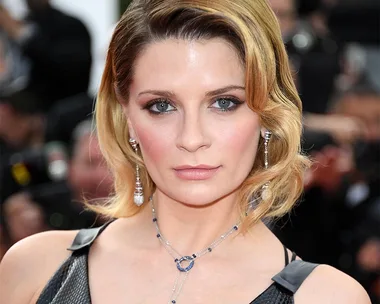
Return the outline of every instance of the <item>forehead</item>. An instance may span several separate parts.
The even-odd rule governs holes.
[[[134,75],[131,87],[131,91],[136,88],[143,89],[150,89],[154,86],[160,85],[172,87],[195,84],[212,85],[210,86],[230,84],[232,80],[237,84],[244,84],[244,68],[237,52],[228,42],[222,39],[200,40],[193,41],[172,39],[168,39],[149,44],[136,61],[134,71]]]

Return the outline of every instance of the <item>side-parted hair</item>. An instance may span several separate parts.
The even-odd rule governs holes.
[[[135,154],[128,142],[129,134],[126,117],[122,110],[121,102],[128,103],[130,86],[136,67],[136,59],[150,44],[167,39],[202,40],[222,38],[234,47],[245,69],[246,102],[250,108],[258,114],[262,125],[273,133],[269,146],[269,170],[264,169],[264,141],[260,139],[256,160],[249,175],[240,187],[239,208],[242,215],[246,212],[250,200],[257,195],[264,184],[270,180],[268,191],[248,217],[244,217],[243,225],[247,228],[262,219],[280,217],[290,210],[302,192],[304,171],[309,165],[308,159],[301,154],[300,142],[302,129],[302,106],[292,78],[292,75],[276,17],[265,0],[134,0],[130,5],[122,17],[115,30],[109,48],[104,72],[96,104],[96,123],[101,149],[114,175],[115,181],[115,195],[104,205],[92,208],[103,215],[117,218],[133,216],[141,209],[133,204],[133,196],[135,181],[135,164],[139,165],[146,200],[155,191],[155,186],[146,170],[142,157]]]

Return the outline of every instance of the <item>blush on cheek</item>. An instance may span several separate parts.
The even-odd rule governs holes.
[[[144,158],[144,162],[147,163],[160,164],[164,158],[166,158],[170,149],[173,144],[173,140],[170,140],[166,134],[162,132],[159,128],[153,128],[143,128],[135,129],[136,134],[139,141],[139,145],[141,150],[141,152]]]
[[[224,139],[229,148],[229,149],[225,151],[232,151],[237,156],[238,162],[242,165],[251,167],[254,161],[257,149],[258,141],[260,134],[260,129],[259,124],[257,118],[253,117],[252,120],[248,120],[244,119],[240,122],[236,123],[233,128],[230,128],[223,133]]]

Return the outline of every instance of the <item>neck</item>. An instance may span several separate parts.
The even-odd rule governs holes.
[[[189,206],[183,203],[171,199],[162,193],[157,191],[153,199],[153,203],[156,213],[157,221],[160,231],[166,240],[168,240],[176,250],[182,254],[187,255],[200,251],[210,246],[211,243],[218,239],[240,221],[236,206],[236,193],[232,194],[212,204],[200,207]],[[144,211],[150,216],[150,221],[153,216],[150,204]],[[225,243],[233,238],[229,238]]]

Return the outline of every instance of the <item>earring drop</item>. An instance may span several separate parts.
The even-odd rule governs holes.
[[[249,202],[249,209],[255,209],[260,202],[261,200],[265,200],[268,196],[269,189],[269,182],[266,182],[262,187],[260,192],[254,194],[251,198]],[[266,170],[269,168],[269,149],[268,145],[271,138],[272,133],[270,131],[266,131],[264,134],[264,166]]]
[[[135,185],[134,198],[134,202],[137,206],[141,206],[144,202],[143,187],[140,178],[140,170],[138,165],[136,163],[136,178]],[[130,137],[129,142],[137,155],[138,152],[138,144],[135,139],[131,138]]]
[[[269,147],[268,147],[272,134],[270,131],[265,131],[264,138],[264,164],[266,171],[269,167],[269,156],[268,158],[269,151]],[[262,199],[265,199],[267,196],[269,190],[267,190],[269,187],[269,181],[262,186],[262,190],[261,195]]]

